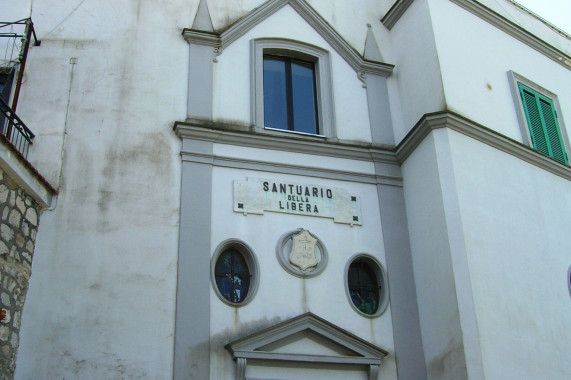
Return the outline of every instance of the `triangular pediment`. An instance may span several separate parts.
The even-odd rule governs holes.
[[[367,72],[385,76],[389,76],[392,72],[394,65],[389,64],[365,58],[360,54],[344,39],[337,32],[329,23],[304,0],[269,0],[240,19],[221,32],[216,33],[192,28],[183,30],[183,36],[190,43],[194,43],[213,46],[219,55],[228,46],[266,19],[287,5],[291,6],[305,21],[309,25],[357,72]]]
[[[232,354],[234,359],[255,359],[260,360],[323,363],[350,364],[355,365],[380,365],[383,357],[387,355],[386,351],[311,313],[307,313],[266,329],[236,340],[226,345],[225,348]]]

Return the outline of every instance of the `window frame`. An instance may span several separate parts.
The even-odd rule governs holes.
[[[326,138],[335,137],[335,131],[333,107],[333,97],[331,75],[331,62],[329,53],[325,50],[315,46],[288,39],[260,38],[251,41],[251,115],[252,123],[257,131],[264,132],[293,134]],[[315,87],[317,122],[318,134],[271,128],[264,127],[264,108],[263,71],[264,55],[277,55],[314,63]]]
[[[535,151],[560,163],[568,166],[571,148],[557,95],[546,89],[510,70],[508,73],[517,116],[519,124],[523,142],[531,147]],[[531,134],[526,109],[520,94],[520,85],[535,93],[538,97],[543,98],[551,103],[556,115],[556,121],[559,135],[566,158],[566,162],[562,162],[553,157],[538,150],[534,145]]]
[[[383,314],[387,309],[389,302],[389,296],[388,279],[384,268],[377,258],[369,254],[364,253],[360,253],[351,257],[347,262],[345,267],[344,284],[346,295],[349,303],[353,310],[357,312],[360,315],[367,318],[376,318]],[[352,264],[358,261],[362,262],[368,265],[376,277],[377,283],[380,287],[379,292],[379,303],[376,311],[372,314],[368,314],[363,312],[353,303],[349,288],[349,270]]]
[[[257,292],[260,273],[257,259],[252,250],[246,243],[236,239],[228,239],[219,244],[213,254],[211,259],[210,272],[211,283],[215,293],[221,301],[227,305],[234,307],[242,307],[248,304],[254,297]],[[241,302],[234,303],[225,298],[221,293],[216,282],[216,265],[221,255],[231,249],[235,250],[242,255],[248,267],[248,270],[250,274],[250,281],[247,294]]]

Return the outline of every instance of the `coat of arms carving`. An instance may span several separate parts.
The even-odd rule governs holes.
[[[290,263],[304,271],[314,267],[320,262],[316,251],[317,239],[312,236],[307,230],[303,229],[300,232],[292,236],[292,248],[289,259]]]

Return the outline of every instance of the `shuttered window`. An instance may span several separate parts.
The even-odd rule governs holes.
[[[518,87],[526,117],[533,146],[537,151],[550,157],[564,164],[568,164],[568,157],[565,150],[554,105],[552,100],[518,82]]]

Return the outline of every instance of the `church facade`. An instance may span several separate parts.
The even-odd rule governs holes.
[[[571,122],[571,37],[512,1],[432,0],[360,1],[250,0],[237,3],[220,0],[172,1],[165,4],[128,0],[106,4],[40,1],[8,6],[13,19],[32,17],[40,46],[30,46],[17,113],[36,134],[26,159],[54,194],[44,201],[18,337],[14,378],[334,379],[429,379],[565,378],[570,376],[571,323],[571,182],[569,126]]]

